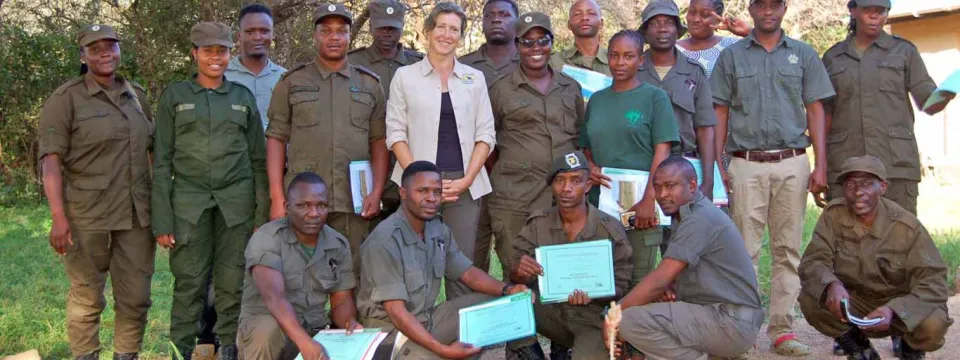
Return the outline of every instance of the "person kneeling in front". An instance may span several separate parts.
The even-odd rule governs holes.
[[[868,155],[846,159],[836,182],[843,186],[843,197],[831,201],[824,210],[816,226],[811,240],[800,262],[799,273],[802,285],[799,303],[807,322],[821,333],[834,338],[850,359],[881,359],[867,338],[902,335],[897,357],[901,359],[923,359],[925,352],[937,350],[944,345],[947,329],[953,322],[947,314],[947,267],[926,229],[915,216],[891,200],[884,198],[887,188],[885,167],[878,158]],[[883,318],[878,324],[859,328],[848,322],[842,311],[842,300],[847,300],[852,315],[870,319]]]
[[[759,296],[757,281],[749,255],[743,245],[743,240],[732,221],[700,192],[695,171],[691,163],[682,157],[672,156],[662,162],[654,175],[653,186],[657,200],[664,213],[672,217],[673,236],[661,263],[622,299],[620,306],[623,310],[619,333],[620,338],[649,359],[706,359],[708,355],[720,357],[737,357],[747,352],[754,344],[764,318]],[[607,326],[605,322],[603,334],[606,338]]]
[[[431,162],[417,160],[403,170],[400,190],[401,208],[380,224],[361,245],[362,270],[358,296],[360,312],[365,326],[379,328],[390,333],[377,352],[377,358],[389,359],[397,331],[409,339],[398,351],[398,359],[429,359],[436,358],[463,359],[478,355],[482,349],[458,342],[459,326],[459,310],[499,296],[527,291],[527,286],[500,282],[472,265],[469,259],[460,251],[450,230],[438,216],[443,191],[439,168]],[[460,281],[475,292],[436,305],[443,276],[449,282]]]
[[[326,185],[321,177],[310,171],[295,176],[287,187],[286,196],[287,217],[272,221],[259,228],[250,240],[245,253],[247,273],[245,279],[238,337],[240,359],[249,360],[293,359],[301,352],[305,360],[329,359],[323,346],[312,338],[319,331],[331,325],[351,331],[361,327],[356,320],[356,308],[353,298],[353,289],[356,283],[348,240],[326,224],[329,201]],[[325,307],[329,297],[331,314],[329,318]]]
[[[543,275],[543,267],[535,259],[535,252],[538,247],[596,240],[609,240],[612,244],[612,260],[614,267],[616,298],[623,296],[629,288],[633,265],[631,260],[632,249],[622,224],[615,218],[602,212],[584,200],[590,189],[590,170],[583,152],[576,151],[555,158],[553,172],[546,181],[551,186],[557,206],[533,212],[520,232],[514,245],[515,259],[511,279],[517,283],[536,285],[537,275]],[[551,359],[608,359],[608,353],[603,344],[601,332],[603,306],[612,299],[590,299],[587,293],[577,290],[570,294],[566,304],[550,304],[534,303],[534,309],[537,332],[551,341]],[[535,336],[507,343],[507,359],[540,360],[546,358]],[[572,355],[564,350],[572,348]]]

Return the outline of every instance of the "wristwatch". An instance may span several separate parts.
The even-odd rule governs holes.
[[[501,294],[502,296],[506,296],[508,292],[511,289],[516,285],[511,283],[506,283],[502,289]]]

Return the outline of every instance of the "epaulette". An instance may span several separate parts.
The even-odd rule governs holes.
[[[354,67],[359,71],[368,75],[375,78],[378,82],[380,81],[380,77],[376,73],[362,65],[356,64],[350,64]]]
[[[368,48],[366,47],[361,47],[348,51],[348,55],[364,51]]]
[[[84,77],[80,76],[78,77],[72,78],[62,85],[55,90],[54,94],[58,95],[62,95],[66,90],[73,86],[83,82],[83,78]]]
[[[600,223],[607,231],[612,236],[618,236],[618,234],[623,234],[623,238],[619,239],[610,239],[613,240],[619,240],[626,241],[626,235],[625,230],[623,224],[619,220],[608,214],[600,212]]]
[[[281,80],[285,79],[285,78],[293,73],[306,67],[307,63],[301,63],[296,65],[288,70],[281,76]]]
[[[259,227],[256,233],[263,233],[273,236],[276,232],[285,227],[288,226],[288,220],[285,218],[281,218],[276,220],[270,221],[266,223]]]
[[[892,37],[897,40],[899,40],[905,42],[915,48],[916,48],[916,45],[908,39],[901,37],[898,35],[891,34],[891,38]]]
[[[899,222],[907,226],[912,230],[914,230],[921,225],[921,224],[918,218],[891,200],[883,198],[880,198],[884,203],[887,209],[887,215],[891,221]]]
[[[527,218],[525,222],[526,223],[528,224],[534,220],[534,219],[548,216],[552,210],[556,208],[546,208],[544,209],[539,209],[532,212],[531,213]]]
[[[145,93],[146,93],[147,89],[137,82],[129,79],[127,79],[133,87],[137,90],[139,90]]]

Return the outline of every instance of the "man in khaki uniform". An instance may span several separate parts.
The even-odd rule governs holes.
[[[268,113],[270,121],[267,131],[267,169],[270,181],[271,219],[278,219],[286,214],[284,203],[284,186],[296,173],[315,172],[326,180],[331,212],[326,223],[349,239],[352,253],[356,256],[360,244],[369,231],[369,221],[379,213],[381,197],[386,179],[389,155],[385,143],[385,96],[378,77],[371,69],[347,63],[346,52],[349,41],[352,15],[342,4],[320,4],[314,13],[315,37],[319,57],[312,63],[299,64],[288,71],[276,86]],[[360,204],[354,204],[351,193],[350,161],[370,160],[373,172],[373,188]],[[285,162],[288,169],[287,176],[283,175]]]
[[[303,353],[305,359],[316,359],[325,352],[321,344],[312,339],[317,332],[331,325],[351,331],[356,325],[356,309],[352,291],[356,283],[348,240],[326,224],[328,197],[323,179],[309,171],[295,176],[286,190],[288,217],[265,224],[252,237],[245,251],[246,269],[238,342],[241,359],[254,360],[294,359],[298,353]],[[329,318],[325,307],[329,298],[331,312]]]
[[[918,183],[921,179],[921,165],[914,128],[914,111],[909,100],[911,94],[917,106],[922,106],[937,86],[928,73],[922,58],[915,45],[905,39],[887,34],[883,29],[891,4],[890,0],[857,0],[851,10],[852,16],[851,34],[824,54],[823,61],[838,95],[824,101],[827,123],[827,160],[828,178],[835,179],[845,159],[856,156],[871,155],[878,157],[889,171],[888,188],[885,196],[913,214],[917,214]],[[829,199],[835,199],[843,197],[843,186],[834,182],[829,189]],[[931,116],[944,108],[948,102],[940,102],[926,111]]]
[[[674,155],[661,162],[653,178],[653,187],[663,212],[672,217],[673,236],[661,263],[621,300],[622,316],[619,333],[620,337],[635,350],[645,354],[647,359],[706,359],[708,355],[718,357],[739,357],[753,347],[764,318],[759,296],[757,278],[739,232],[731,220],[700,192],[695,171],[691,163],[684,158]],[[608,332],[604,323],[604,336]]]
[[[397,333],[401,331],[408,340],[398,352],[401,359],[445,358],[460,359],[478,355],[482,349],[457,342],[459,331],[459,310],[496,297],[526,291],[526,286],[509,284],[495,280],[485,272],[473,266],[470,261],[459,249],[450,229],[438,217],[442,192],[440,172],[436,165],[426,161],[415,161],[404,170],[401,179],[401,208],[378,226],[361,247],[363,265],[358,296],[360,314],[366,327],[377,327],[391,333],[377,351],[377,358],[389,359]],[[458,281],[476,293],[468,293],[438,305],[437,301],[443,277],[449,283]]]
[[[371,2],[368,6],[370,17],[370,32],[373,38],[373,42],[370,46],[353,50],[348,53],[348,61],[352,64],[362,66],[372,71],[378,75],[385,94],[384,98],[389,99],[390,84],[397,68],[418,62],[423,59],[424,54],[408,49],[404,49],[400,41],[403,33],[406,5],[394,0],[378,0]],[[400,202],[397,185],[391,181],[387,181],[382,198],[383,207],[380,213],[370,224],[370,231],[388,216],[397,210]],[[390,160],[388,169],[393,169],[396,161],[395,156],[390,152]]]
[[[948,270],[938,250],[924,227],[916,217],[893,201],[882,197],[887,189],[886,171],[881,159],[868,155],[848,159],[843,164],[836,182],[843,185],[844,197],[831,201],[824,210],[814,230],[813,236],[800,262],[801,294],[799,302],[806,321],[823,334],[834,338],[850,359],[880,359],[877,353],[871,346],[868,337],[885,337],[895,333],[903,336],[899,359],[922,359],[925,352],[937,350],[944,345],[947,329],[954,321],[948,317],[946,303],[948,294],[946,278]],[[879,324],[861,329],[846,322],[841,310],[843,299],[848,301],[852,315],[867,318],[885,318]]]
[[[610,69],[607,56],[607,49],[601,46],[600,33],[603,27],[602,11],[596,0],[578,0],[571,6],[568,16],[568,27],[575,37],[573,47],[553,56],[551,62],[552,67],[561,71],[564,64],[583,68],[601,73],[610,76]]]
[[[586,195],[590,188],[589,180],[590,170],[583,152],[576,151],[554,157],[552,174],[546,178],[558,206],[537,210],[530,216],[514,244],[515,251],[511,279],[520,284],[527,284],[539,293],[536,284],[537,276],[543,274],[543,267],[534,259],[537,247],[598,240],[610,240],[613,245],[613,259],[617,298],[626,294],[632,274],[632,248],[620,221],[602,212],[585,201]],[[534,303],[534,312],[538,333],[551,340],[551,359],[608,359],[608,354],[601,338],[603,306],[611,299],[589,299],[586,293],[578,290],[569,295],[569,303],[559,304]],[[544,359],[544,354],[535,336],[507,343],[508,359]],[[572,355],[557,351],[561,349],[572,349]]]
[[[49,202],[52,220],[50,243],[56,252],[65,255],[64,263],[70,287],[66,300],[66,329],[73,357],[85,360],[99,359],[101,314],[106,306],[104,291],[109,273],[115,298],[114,359],[135,359],[142,346],[150,300],[151,278],[154,272],[155,243],[151,235],[150,172],[149,152],[153,143],[154,124],[144,88],[137,83],[116,74],[120,57],[119,36],[111,26],[91,24],[79,32],[77,39],[87,72],[61,85],[44,104],[39,117],[39,152],[45,193]]]
[[[532,12],[521,15],[516,24],[517,42],[521,58],[520,67],[497,81],[490,88],[490,98],[496,126],[498,155],[490,175],[493,192],[486,200],[493,230],[496,236],[496,250],[506,275],[512,267],[514,239],[523,227],[531,212],[551,207],[553,200],[549,185],[543,181],[553,169],[553,158],[575,151],[580,127],[583,123],[584,103],[579,83],[549,66],[553,35],[549,17],[544,13]]]

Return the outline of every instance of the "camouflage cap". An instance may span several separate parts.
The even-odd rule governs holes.
[[[552,36],[553,34],[550,17],[544,13],[540,12],[529,12],[519,16],[515,26],[517,37],[522,37],[529,31],[534,28],[539,27],[544,29]]]
[[[95,24],[86,27],[77,34],[77,41],[80,46],[87,46],[99,40],[105,39],[109,39],[117,41],[121,41],[116,31],[111,26],[105,25]]]
[[[217,22],[201,22],[192,27],[190,34],[190,39],[193,44],[198,47],[217,45],[226,46],[224,47],[233,48],[232,30],[228,25]]]
[[[590,171],[589,164],[583,152],[579,151],[575,151],[556,157],[554,160],[553,171],[551,172],[546,180],[548,184],[552,183],[555,176],[559,173],[580,170],[585,170]]]
[[[891,8],[891,0],[855,0],[855,6],[857,7],[878,6],[883,7],[887,9]]]
[[[338,16],[344,18],[348,24],[352,25],[352,13],[341,4],[327,3],[319,4],[313,13],[313,24],[315,25],[327,16]]]
[[[370,22],[373,29],[385,27],[390,27],[402,29],[404,25],[404,19],[406,10],[405,6],[396,0],[376,0],[371,2],[368,6],[370,14]]]
[[[841,167],[841,171],[836,180],[838,183],[843,182],[846,176],[855,172],[862,172],[874,175],[885,182],[887,173],[881,160],[876,157],[870,155],[866,155],[861,157],[852,157],[845,160]]]
[[[642,34],[645,32],[648,21],[659,15],[666,15],[674,18],[677,24],[678,38],[684,36],[688,30],[683,24],[680,18],[679,8],[673,0],[656,0],[651,2],[647,5],[642,13],[642,22],[638,30]]]

